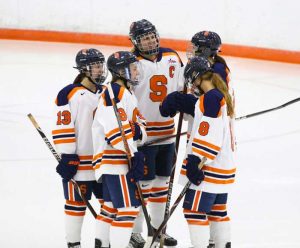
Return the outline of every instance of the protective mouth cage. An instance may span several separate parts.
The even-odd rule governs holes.
[[[158,54],[159,50],[159,34],[155,32],[152,32],[144,34],[138,36],[136,39],[136,45],[141,53],[148,55],[154,55]]]
[[[90,78],[97,84],[103,84],[106,79],[108,75],[108,71],[105,63],[101,62],[92,62],[94,63],[90,63],[87,67],[86,70],[89,75]]]

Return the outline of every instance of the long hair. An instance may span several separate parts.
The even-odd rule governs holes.
[[[234,109],[232,99],[229,93],[228,88],[226,84],[219,75],[219,74],[211,72],[206,72],[205,74],[201,76],[201,79],[204,80],[210,80],[214,86],[216,88],[222,93],[225,99],[227,107],[227,113],[232,119],[234,116]]]
[[[229,72],[230,70],[224,58],[218,55],[218,54],[216,55],[215,55],[214,59],[213,57],[214,62],[219,62],[225,65],[225,66],[228,70]]]
[[[85,73],[79,73],[76,77],[73,82],[73,84],[80,84],[86,76]]]

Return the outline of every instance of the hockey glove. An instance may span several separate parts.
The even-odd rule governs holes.
[[[180,92],[176,91],[171,93],[164,99],[164,100],[161,105],[160,108],[161,115],[165,117],[169,116],[174,117],[177,111],[185,113],[194,116],[195,106],[196,103],[198,99],[193,95],[189,94],[184,94]]]
[[[194,155],[189,154],[187,159],[186,170],[186,174],[189,180],[189,181],[198,186],[204,179],[204,174],[202,170],[198,168],[199,164],[200,164],[201,160],[200,158]]]
[[[64,182],[68,182],[69,180],[73,178],[73,176],[77,173],[78,165],[81,163],[77,154],[62,154],[61,159],[61,160],[56,168],[57,173],[63,178]]]
[[[145,167],[145,157],[143,153],[141,152],[135,152],[133,157],[131,159],[131,166],[132,166],[126,175],[130,182],[134,183],[139,181],[139,180],[143,179],[144,175]]]
[[[133,135],[133,139],[134,141],[141,140],[142,138],[142,132],[140,127],[138,123],[133,121],[129,121]]]
[[[166,96],[162,103],[160,104],[159,108],[160,112],[163,117],[173,117],[175,116],[177,111],[176,110],[176,94],[173,94],[178,92],[174,92]]]

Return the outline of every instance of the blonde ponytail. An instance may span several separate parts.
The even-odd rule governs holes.
[[[224,96],[227,107],[227,113],[232,119],[234,116],[234,109],[232,99],[230,95],[228,90],[228,86],[226,84],[219,75],[219,74],[211,72],[208,72],[201,76],[201,78],[204,80],[211,80],[211,81],[215,88],[217,88],[223,95]]]

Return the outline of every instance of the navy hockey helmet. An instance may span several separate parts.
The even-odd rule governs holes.
[[[138,62],[137,58],[133,53],[126,51],[120,51],[114,53],[110,55],[107,61],[107,66],[113,77],[117,77],[134,86],[138,84],[138,80],[140,75],[140,72],[138,66]]]
[[[101,52],[96,49],[91,48],[89,49],[83,49],[78,52],[76,56],[76,67],[73,67],[77,69],[78,69],[80,73],[85,73],[94,83],[99,85],[100,84],[104,83],[105,80],[107,76],[107,71],[105,63],[105,58],[104,56]]]
[[[152,23],[145,19],[143,19],[132,23],[130,27],[129,36],[133,44],[137,50],[143,54],[148,55],[157,55],[159,51],[159,35],[157,31],[155,26]]]
[[[202,56],[209,57],[214,56],[219,52],[222,42],[220,37],[217,33],[210,31],[202,31],[197,33],[192,37],[191,42],[192,43],[194,47],[194,51],[196,56]]]
[[[190,88],[194,87],[194,83],[197,78],[202,76],[203,75],[207,72],[213,72],[213,70],[210,63],[206,57],[201,56],[197,56],[188,60],[187,64],[184,71],[185,84]]]

